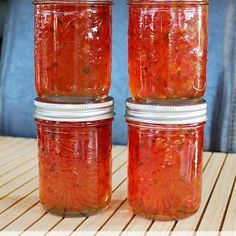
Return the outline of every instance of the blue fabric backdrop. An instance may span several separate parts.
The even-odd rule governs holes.
[[[4,135],[8,135],[30,137],[35,136],[35,128],[32,116],[33,112],[33,100],[36,96],[34,88],[33,57],[33,7],[28,0],[10,0],[8,10],[9,12],[4,34],[4,41],[2,59],[0,69],[0,133]],[[235,10],[236,0],[213,0],[210,7],[209,26],[209,51],[208,74],[208,87],[206,96],[209,106],[208,111],[209,117],[209,121],[206,128],[205,141],[205,148],[208,150],[221,151],[236,151],[235,128],[236,107],[235,96],[235,54],[235,34],[236,30],[235,25]],[[124,121],[125,100],[129,95],[127,83],[128,78],[127,53],[127,27],[128,15],[126,1],[122,0],[116,0],[113,9],[113,69],[112,76],[113,80],[111,94],[115,98],[116,106],[116,118],[114,124],[113,139],[116,144],[126,144],[126,125]]]

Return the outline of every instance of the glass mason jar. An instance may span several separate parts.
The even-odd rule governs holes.
[[[65,216],[90,215],[95,213],[107,207],[111,198],[111,160],[112,138],[113,103],[113,99],[107,97],[106,101],[93,104],[82,104],[78,105],[68,104],[57,104],[42,102],[38,99],[35,102],[36,109],[35,116],[37,125],[39,156],[40,200],[44,208],[49,212]]]
[[[199,208],[201,198],[202,182],[202,166],[204,126],[206,121],[206,105],[205,101],[200,101],[196,104],[186,103],[183,105],[174,104],[170,105],[165,104],[149,105],[140,104],[127,100],[128,141],[129,154],[128,169],[128,201],[134,213],[154,220],[177,220],[185,218],[195,213]]]
[[[129,81],[131,96],[137,100],[170,100],[199,99],[203,97],[205,92],[206,86],[207,45],[208,41],[208,0],[166,0],[129,0]]]
[[[110,88],[111,80],[111,50],[112,20],[111,15],[112,9],[111,4],[111,0],[49,0],[34,0],[35,8],[35,74],[36,88],[38,96],[57,101],[90,100],[98,100],[107,97]]]

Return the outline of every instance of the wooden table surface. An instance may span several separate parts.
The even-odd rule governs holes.
[[[179,235],[189,235],[189,233],[194,231],[211,233],[221,231],[228,235],[236,235],[236,188],[235,184],[236,176],[236,154],[212,153],[208,152],[204,153],[203,194],[201,207],[195,215],[185,220],[179,221],[162,222],[152,221],[135,216],[129,209],[127,201],[127,149],[123,146],[113,146],[113,176],[112,189],[113,191],[112,202],[109,208],[101,213],[90,217],[70,218],[64,218],[49,214],[43,210],[39,202],[38,193],[37,149],[36,140],[5,137],[0,137],[0,234],[7,235],[72,235],[128,235],[171,235],[180,232],[186,232]],[[163,232],[163,234],[158,233],[156,232]]]

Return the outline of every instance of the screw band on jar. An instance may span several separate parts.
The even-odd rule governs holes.
[[[40,98],[36,99],[34,103],[36,108],[34,117],[38,119],[45,120],[54,121],[73,122],[77,122],[96,121],[114,118],[114,102],[113,98],[109,97],[107,99],[95,103],[81,104],[69,104],[42,102],[41,103]]]
[[[162,102],[151,104],[138,103],[131,99],[127,99],[126,104],[127,108],[126,113],[126,119],[129,121],[135,121],[144,123],[157,124],[171,125],[172,124],[181,125],[198,123],[207,122],[207,105],[205,100],[197,101],[199,102],[185,101],[181,103],[177,102],[168,103],[170,102]]]

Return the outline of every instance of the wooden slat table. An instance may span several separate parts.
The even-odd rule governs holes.
[[[134,215],[129,209],[127,201],[127,149],[123,146],[113,146],[113,176],[112,189],[113,191],[112,202],[109,208],[101,213],[90,217],[70,218],[59,217],[48,213],[43,210],[39,202],[38,193],[37,158],[37,147],[36,140],[5,137],[0,137],[0,234],[17,235],[110,235],[174,235],[179,233],[179,235],[192,235],[191,232],[198,231],[197,235],[204,231],[203,235],[217,235],[217,231],[230,235],[236,235],[236,154],[212,153],[208,152],[204,153],[203,194],[201,207],[195,215],[183,221],[158,222],[148,220]]]

